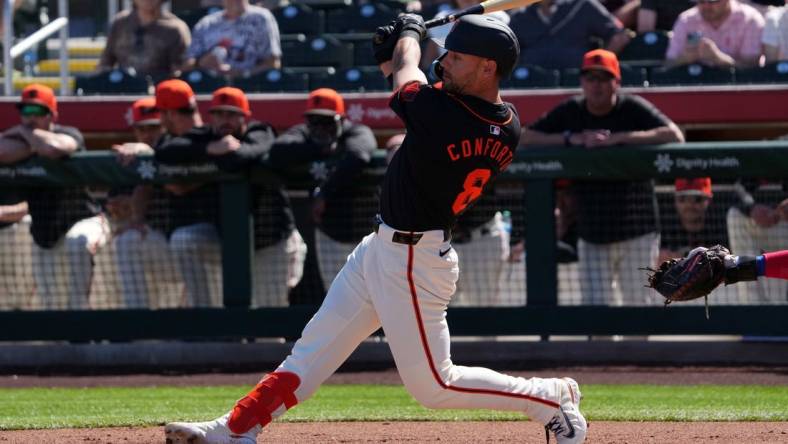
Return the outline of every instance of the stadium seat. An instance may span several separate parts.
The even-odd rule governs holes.
[[[213,6],[209,7],[187,10],[176,12],[176,14],[179,18],[185,22],[190,29],[193,29],[196,24],[200,19],[209,14],[223,9],[219,7]]]
[[[374,57],[372,46],[372,38],[374,34],[370,33],[344,33],[342,34],[329,34],[330,36],[335,38],[344,43],[351,43],[353,46],[353,66],[377,66],[377,62]]]
[[[236,87],[248,93],[259,92],[304,92],[309,90],[309,77],[307,73],[303,72],[295,72],[287,67],[280,70],[276,69],[272,69],[250,77],[234,79],[232,83]]]
[[[696,63],[691,65],[682,66],[671,68],[657,68],[651,71],[650,81],[650,85],[654,86],[675,85],[725,84],[733,83],[734,79],[734,72],[733,68],[719,68],[707,67]]]
[[[298,33],[310,35],[318,35],[324,33],[325,12],[320,10],[315,11],[308,6],[298,3],[293,3],[276,9],[273,12],[281,34],[291,34]]]
[[[635,36],[620,53],[618,58],[622,61],[636,61],[641,62],[646,61],[650,61],[662,63],[664,59],[670,39],[667,32],[663,31],[656,31],[654,32],[648,32]]]
[[[349,7],[353,4],[353,0],[301,0],[298,2],[304,4],[315,10],[326,10],[341,9]]]
[[[502,80],[501,87],[505,89],[522,88],[545,88],[558,87],[560,84],[560,71],[553,69],[548,69],[532,65],[521,65],[516,67],[509,78]]]
[[[195,93],[203,93],[204,94],[211,93],[220,87],[227,86],[228,82],[224,77],[214,75],[206,71],[197,69],[184,72],[178,77],[182,80],[186,82],[191,86]]]
[[[346,69],[334,71],[330,73],[312,75],[313,82],[321,87],[326,87],[345,92],[385,91],[390,89],[385,78],[383,76],[378,67],[354,67]]]
[[[736,69],[735,74],[735,82],[741,84],[751,84],[756,83],[760,84],[781,83],[788,83],[788,61],[783,61],[774,63],[761,67],[746,69]]]
[[[633,67],[625,64],[620,64],[621,74],[621,82],[622,86],[626,86],[641,87],[647,85],[648,78],[646,69],[638,66]],[[566,87],[580,87],[580,70],[575,68],[564,70],[561,74],[561,86]]]
[[[349,43],[344,43],[335,38],[328,36],[307,38],[303,41],[294,41],[282,42],[283,60],[283,65],[288,67],[295,66],[333,66],[337,68],[344,68],[352,66],[353,62],[353,45]]]
[[[77,95],[106,94],[127,94],[131,95],[140,94],[148,94],[150,86],[149,82],[146,78],[135,76],[123,70],[117,69],[89,76],[77,77],[75,87]]]
[[[335,33],[356,32],[374,32],[375,28],[386,24],[397,17],[398,12],[382,4],[376,3],[368,3],[360,5],[353,6],[328,12],[326,19],[326,31]]]

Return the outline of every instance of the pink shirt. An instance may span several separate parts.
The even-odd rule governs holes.
[[[672,37],[666,55],[667,59],[677,59],[685,49],[688,35],[694,32],[700,32],[702,36],[708,38],[714,42],[720,50],[739,61],[744,58],[753,58],[761,55],[761,37],[764,26],[764,20],[761,14],[754,8],[746,4],[742,4],[735,0],[730,0],[731,13],[725,21],[716,29],[703,20],[700,14],[698,5],[680,14],[674,25]]]

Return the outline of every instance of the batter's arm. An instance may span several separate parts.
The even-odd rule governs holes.
[[[419,68],[419,64],[421,56],[421,51],[419,41],[413,37],[405,35],[401,37],[397,43],[391,63],[391,67],[393,76],[393,88],[395,92],[408,82],[415,81],[426,84],[427,80],[425,74]],[[383,64],[380,69],[385,69]],[[385,71],[383,75],[388,75]]]

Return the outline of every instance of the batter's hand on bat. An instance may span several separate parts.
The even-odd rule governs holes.
[[[398,39],[402,23],[396,19],[388,23],[387,25],[376,28],[375,34],[373,36],[373,48],[374,56],[379,65],[392,60],[394,48]]]
[[[396,19],[401,23],[401,29],[400,34],[409,33],[417,38],[418,42],[425,39],[427,34],[427,29],[422,16],[415,14],[403,14]]]

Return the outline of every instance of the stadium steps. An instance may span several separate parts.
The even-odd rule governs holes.
[[[27,86],[34,83],[44,84],[55,90],[57,95],[59,95],[60,85],[60,78],[51,76],[40,76],[36,77],[24,76],[15,76],[13,79],[13,86],[15,94],[19,94]],[[73,91],[75,87],[75,79],[73,76],[68,79],[69,90]],[[0,84],[3,84],[4,79],[0,77]]]
[[[99,58],[106,44],[106,38],[100,37],[98,38],[70,38],[67,43],[69,59],[86,58]],[[50,38],[47,42],[47,53],[49,58],[57,59],[59,57],[60,41],[55,38]]]
[[[68,59],[70,73],[76,75],[94,73],[99,61],[98,57],[93,59]],[[58,75],[60,71],[60,59],[46,59],[38,62],[37,67],[37,73],[42,76],[51,75]]]

